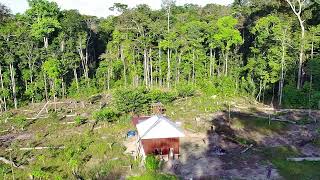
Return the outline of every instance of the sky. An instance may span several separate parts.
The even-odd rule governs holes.
[[[121,3],[129,5],[129,7],[134,7],[139,4],[145,4],[149,5],[153,9],[157,9],[161,8],[161,0],[49,0],[54,1],[59,5],[61,9],[67,10],[72,9],[78,9],[81,14],[91,15],[99,17],[106,17],[115,13],[108,9],[115,3]],[[12,13],[16,14],[17,13],[23,13],[28,7],[27,0],[0,0],[0,3],[4,4],[11,9]],[[201,6],[211,3],[226,5],[231,4],[234,0],[176,0],[176,5],[183,5],[188,3],[197,4]]]

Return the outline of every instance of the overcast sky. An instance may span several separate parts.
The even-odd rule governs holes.
[[[100,17],[106,17],[112,13],[108,8],[112,6],[116,2],[127,4],[132,8],[138,4],[147,4],[153,9],[157,9],[161,7],[161,0],[50,0],[57,2],[61,9],[78,9],[80,13],[88,15],[92,15]],[[28,7],[27,0],[0,0],[1,3],[4,4],[10,8],[14,14],[19,12],[20,13],[24,12]],[[196,4],[203,6],[210,3],[214,3],[224,5],[232,4],[233,0],[176,0],[176,4],[183,5],[187,3],[191,3]]]

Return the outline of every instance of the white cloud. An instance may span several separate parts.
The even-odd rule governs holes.
[[[161,7],[161,0],[50,0],[57,2],[59,6],[63,9],[77,9],[83,14],[92,15],[100,17],[106,17],[114,13],[109,10],[109,9],[113,4],[117,2],[130,5],[128,7],[133,7],[139,4],[145,4],[149,5],[153,9],[157,9]],[[28,7],[27,0],[0,0],[0,3],[3,3],[11,9],[13,13],[24,12]],[[191,3],[196,4],[203,6],[206,4],[213,3],[227,5],[233,2],[233,0],[176,0],[177,5],[183,5],[187,3]]]

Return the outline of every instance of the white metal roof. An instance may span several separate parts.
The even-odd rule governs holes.
[[[163,116],[155,115],[141,122],[136,125],[138,133],[140,139],[146,139],[165,138],[170,138],[183,137],[185,136],[183,132],[178,126],[178,125]]]

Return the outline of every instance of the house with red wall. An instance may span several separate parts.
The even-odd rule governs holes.
[[[179,154],[180,138],[185,136],[182,130],[179,125],[165,117],[161,115],[155,115],[148,118],[143,118],[139,120],[134,121],[137,122],[136,126],[138,134],[137,146],[137,150],[140,155],[144,157],[151,154],[156,155],[172,157],[172,158]]]

